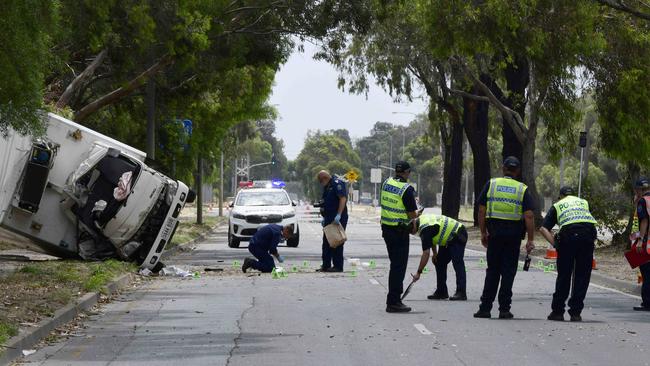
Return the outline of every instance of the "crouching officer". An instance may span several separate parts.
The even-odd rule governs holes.
[[[323,187],[322,204],[322,211],[323,219],[321,223],[323,227],[333,223],[339,223],[345,230],[348,221],[347,202],[347,192],[345,183],[336,176],[331,176],[328,172],[323,170],[318,173],[317,178],[319,182]],[[325,272],[343,272],[344,258],[344,243],[336,248],[331,248],[324,233],[323,232],[322,247],[322,263],[320,271]]]
[[[282,238],[289,239],[292,237],[294,230],[293,224],[284,226],[273,224],[261,226],[250,240],[248,250],[257,260],[249,257],[245,259],[242,265],[242,270],[245,274],[249,267],[264,273],[271,273],[275,267],[275,263],[272,257],[273,256],[281,263],[285,260],[278,252],[277,247]]]
[[[428,261],[431,252],[433,253],[431,258],[436,270],[437,287],[433,294],[426,298],[433,300],[441,300],[449,298],[449,300],[467,300],[466,291],[466,272],[464,260],[464,252],[467,241],[467,232],[464,226],[459,222],[446,216],[430,214],[423,214],[417,220],[417,232],[421,239],[423,251],[417,273],[413,277],[414,281],[419,280],[420,276]],[[447,266],[451,260],[456,276],[456,293],[450,298],[446,282],[447,276]]]
[[[487,265],[485,281],[479,311],[474,314],[474,318],[490,318],[493,302],[497,294],[498,287],[499,319],[510,319],[514,317],[510,311],[512,299],[512,287],[517,271],[521,242],[526,232],[528,236],[526,247],[527,252],[534,250],[534,230],[533,201],[532,196],[528,191],[526,185],[516,180],[520,172],[520,161],[515,157],[510,156],[503,161],[503,171],[504,177],[491,179],[485,186],[478,199],[479,211],[479,225],[481,233],[481,243],[486,249]]]
[[[650,181],[645,177],[640,177],[635,184],[636,212],[636,216],[638,219],[638,232],[633,239],[632,245],[635,246],[638,253],[646,252],[650,255],[650,245],[648,245],[650,222]],[[642,299],[641,305],[633,308],[636,311],[650,311],[650,261],[638,267],[643,279],[641,295]]]
[[[547,213],[540,231],[545,239],[556,248],[558,254],[557,261],[557,272],[556,285],[552,303],[552,310],[547,320],[564,321],[565,302],[569,296],[572,281],[573,288],[568,302],[570,321],[582,321],[581,312],[584,306],[583,302],[589,286],[596,235],[596,222],[590,212],[588,202],[575,196],[572,187],[561,187],[560,192],[560,200],[551,207]],[[560,232],[554,236],[551,230],[557,224]]]
[[[417,206],[414,188],[407,182],[410,174],[410,165],[404,161],[399,161],[395,167],[396,175],[387,179],[382,185],[380,201],[381,205],[381,225],[382,233],[387,249],[390,262],[389,281],[389,286],[386,304],[386,311],[391,313],[408,312],[412,310],[401,302],[401,295],[403,291],[403,283],[407,268],[409,251],[409,235],[414,224],[411,220],[417,218]]]

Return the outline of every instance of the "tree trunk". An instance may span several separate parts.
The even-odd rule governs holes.
[[[147,110],[147,114],[146,116],[147,120],[146,143],[146,154],[150,159],[155,160],[155,142],[156,138],[155,105],[155,98],[156,88],[155,81],[150,78],[147,82],[145,98],[146,102]]]
[[[473,167],[474,181],[473,190],[475,197],[481,192],[484,186],[489,180],[491,176],[491,171],[488,147],[488,127],[489,119],[488,115],[489,107],[489,102],[478,101],[468,98],[463,98],[463,122],[465,133],[468,139],[472,151],[474,162]],[[478,225],[478,206],[473,204],[474,207],[473,214],[474,227]],[[478,95],[478,90],[472,90],[471,93]]]
[[[81,87],[93,76],[96,70],[103,62],[107,54],[107,49],[102,50],[86,68],[83,72],[78,75],[68,86],[58,100],[56,104],[56,108],[63,108],[69,105],[74,95],[76,95]]]
[[[461,193],[462,179],[463,147],[463,127],[461,123],[455,122],[451,122],[451,135],[446,147],[444,157],[445,162],[444,169],[444,181],[441,210],[443,215],[457,219],[459,214]]]
[[[524,119],[526,107],[525,92],[530,80],[530,72],[528,63],[526,59],[522,57],[517,57],[514,63],[509,63],[505,70],[506,85],[510,95],[498,97],[504,104],[516,112]],[[518,139],[510,126],[503,118],[502,137],[503,141],[502,158],[504,159],[509,156],[514,156],[522,160],[524,147]]]
[[[587,134],[587,141],[584,153],[583,181],[586,181],[589,171],[589,165],[591,154],[591,145],[590,131],[592,127],[596,121],[596,117],[593,113],[588,113],[585,119],[585,130]]]

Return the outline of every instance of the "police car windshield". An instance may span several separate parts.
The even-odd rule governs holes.
[[[259,192],[245,191],[240,193],[237,199],[236,204],[238,206],[277,206],[288,205],[290,204],[288,196],[282,191],[272,192]]]

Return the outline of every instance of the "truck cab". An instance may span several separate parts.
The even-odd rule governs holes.
[[[143,152],[52,113],[47,115],[47,133],[39,138],[12,134],[0,140],[0,150],[6,158],[0,161],[3,184],[0,193],[0,226],[27,238],[44,252],[62,257],[95,260],[114,258],[135,262],[154,271],[161,267],[160,259],[165,247],[172,237],[178,224],[178,217],[185,204],[194,200],[195,194],[182,182],[174,180],[147,166],[144,162],[146,156]]]

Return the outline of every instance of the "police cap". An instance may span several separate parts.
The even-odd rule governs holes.
[[[408,162],[404,161],[400,161],[396,163],[395,167],[395,171],[398,173],[406,172],[407,171],[411,168]]]
[[[560,196],[566,196],[573,195],[575,194],[573,188],[569,186],[564,186],[560,188]]]
[[[638,178],[635,183],[634,188],[638,189],[645,188],[650,188],[650,179],[649,181],[647,177],[642,176]]]
[[[515,169],[519,168],[520,167],[520,163],[519,159],[513,156],[509,156],[505,158],[503,162],[503,166],[508,168]]]

